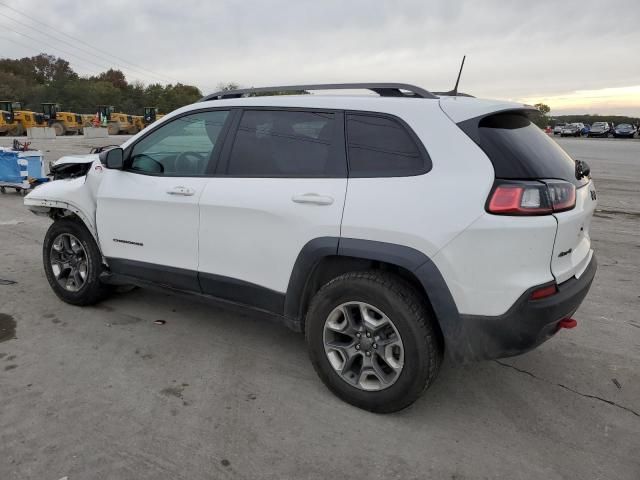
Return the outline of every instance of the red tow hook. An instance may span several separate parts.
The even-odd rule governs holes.
[[[558,329],[571,329],[576,327],[577,326],[577,322],[575,319],[571,318],[563,318],[558,324]]]

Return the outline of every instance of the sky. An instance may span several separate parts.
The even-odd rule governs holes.
[[[69,60],[76,71],[85,76],[111,67],[123,69],[129,80],[166,83],[179,81],[198,86],[205,93],[212,93],[220,83],[234,82],[246,87],[289,84],[382,81],[412,83],[433,91],[452,89],[463,54],[467,56],[459,90],[481,97],[549,104],[553,114],[588,113],[640,115],[640,4],[629,2],[554,0],[420,0],[290,0],[253,1],[129,0],[0,0],[0,57],[27,57],[44,51]]]

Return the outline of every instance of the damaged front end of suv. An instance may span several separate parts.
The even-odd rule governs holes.
[[[48,216],[54,220],[69,216],[76,216],[82,221],[97,240],[97,232],[95,224],[96,198],[99,185],[102,178],[103,167],[97,154],[93,153],[87,155],[62,157],[53,164],[50,169],[53,180],[40,186],[25,197],[25,206],[36,215]]]

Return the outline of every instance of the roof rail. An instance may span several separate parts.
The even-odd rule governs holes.
[[[437,99],[438,97],[428,91],[414,85],[399,83],[343,83],[339,84],[292,85],[284,86],[265,87],[220,91],[203,97],[200,101],[240,98],[244,95],[258,93],[271,93],[295,91],[321,90],[363,89],[372,91],[383,97],[397,97],[420,98]]]

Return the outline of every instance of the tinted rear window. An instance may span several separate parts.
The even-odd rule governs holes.
[[[530,120],[525,114],[511,112],[495,114],[479,119],[474,119],[462,122],[458,125],[483,149],[491,161],[494,167],[496,178],[509,179],[562,179],[578,185],[586,183],[588,179],[577,180],[575,174],[575,162],[561,147]]]
[[[349,176],[355,177],[411,176],[425,173],[430,167],[430,162],[424,150],[420,148],[417,142],[409,132],[407,128],[394,118],[365,114],[347,114],[347,138],[349,169]]]

